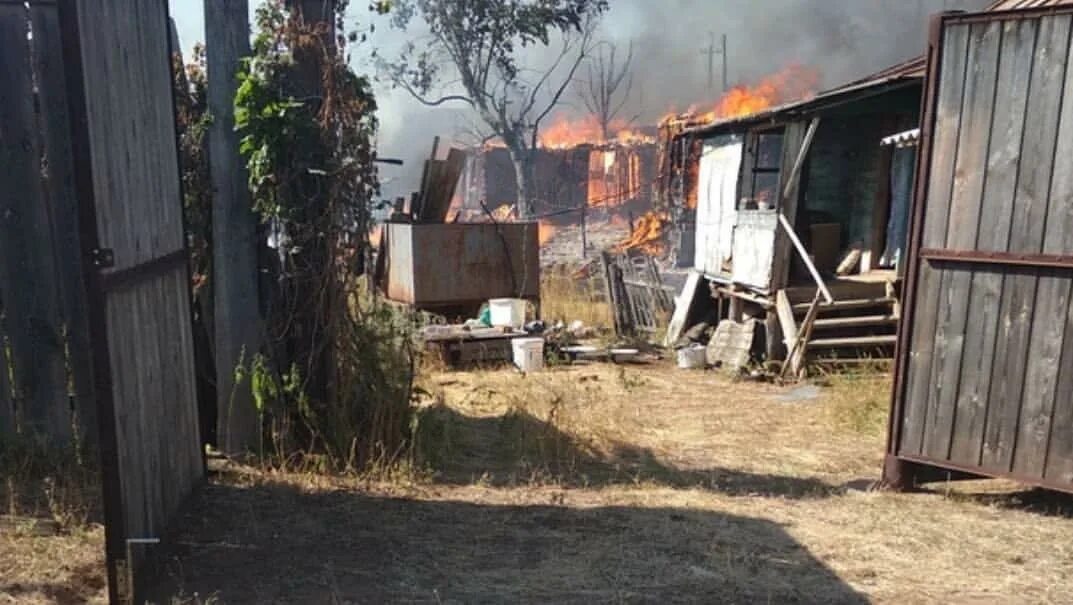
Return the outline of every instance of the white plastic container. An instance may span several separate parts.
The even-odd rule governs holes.
[[[704,368],[706,364],[706,348],[698,345],[678,349],[677,354],[677,364],[680,369],[697,369]]]
[[[512,343],[513,360],[516,367],[523,372],[533,372],[542,370],[544,367],[544,338],[516,338],[511,341]]]
[[[493,326],[500,327],[508,327],[517,329],[524,326],[525,320],[526,301],[524,299],[510,298],[489,299],[490,322]]]

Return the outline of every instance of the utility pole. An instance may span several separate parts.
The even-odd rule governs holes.
[[[722,61],[722,81],[723,91],[725,92],[729,89],[728,80],[728,64],[727,41],[727,36],[724,32],[722,36],[722,47],[721,51]]]
[[[728,90],[728,80],[727,65],[728,61],[727,52],[727,34],[721,35],[721,47],[716,47],[715,32],[709,32],[710,38],[709,45],[701,50],[701,54],[707,56],[708,64],[708,90],[714,89],[714,58],[717,54],[722,56],[722,87],[724,92]]]
[[[702,54],[707,55],[708,65],[708,88],[710,91],[713,87],[714,77],[714,57],[717,52],[714,41],[714,32],[710,32],[710,41],[708,46],[701,50]]]
[[[235,385],[235,369],[241,363],[248,363],[260,350],[262,329],[259,308],[257,222],[249,197],[245,163],[239,152],[239,138],[234,127],[234,99],[238,84],[236,77],[242,58],[250,54],[247,0],[204,0],[207,69],[208,75],[207,98],[208,112],[213,118],[207,134],[213,199],[212,206],[212,267],[213,313],[217,394],[217,446],[226,453],[239,453],[256,445],[260,430],[249,385]]]

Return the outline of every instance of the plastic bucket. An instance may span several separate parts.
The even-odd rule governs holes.
[[[544,369],[544,338],[517,338],[512,340],[513,360],[518,369],[524,372],[534,372]]]
[[[490,320],[492,326],[503,327],[520,328],[524,326],[525,320],[526,301],[524,299],[510,298],[499,298],[489,300]]]
[[[680,369],[695,369],[704,368],[706,364],[706,348],[702,346],[695,346],[682,348],[677,351],[677,364]]]

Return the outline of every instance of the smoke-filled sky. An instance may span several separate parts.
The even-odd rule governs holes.
[[[748,84],[795,62],[818,70],[823,89],[854,79],[923,53],[929,14],[944,10],[984,8],[991,0],[610,0],[610,10],[603,18],[597,38],[617,44],[622,50],[633,42],[633,87],[630,102],[622,115],[639,117],[640,124],[651,123],[670,110],[683,110],[694,104],[714,104],[721,94],[721,56],[715,56],[714,89],[709,88],[708,58],[704,51],[714,37],[717,48],[722,34],[727,34],[727,78],[731,84]],[[435,134],[450,140],[468,130],[473,117],[462,107],[427,108],[385,83],[377,83],[381,128],[379,146],[381,156],[404,158],[406,167],[385,166],[381,172],[386,196],[400,195],[415,188],[421,162],[427,155]],[[371,73],[376,70],[370,57],[373,49],[392,57],[404,41],[422,36],[418,26],[405,33],[390,28],[387,21],[365,12],[366,2],[352,2],[349,21],[361,28],[376,24],[366,43],[353,49],[354,69]],[[169,0],[185,52],[204,37],[202,0]],[[534,68],[546,64],[553,51],[540,47],[526,50],[525,62]],[[561,111],[583,113],[579,102],[570,95]]]

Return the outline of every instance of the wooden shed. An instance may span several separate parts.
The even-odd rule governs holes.
[[[1073,226],[1073,71],[1069,67],[1073,9],[1068,3],[1040,0],[1007,0],[995,8],[1032,8],[937,16],[933,22],[929,48],[927,84],[912,219],[904,312],[900,333],[885,478],[894,485],[907,486],[942,473],[1010,478],[1059,490],[1073,491]]]
[[[766,359],[788,359],[799,373],[807,362],[837,364],[892,358],[898,312],[897,290],[915,157],[912,151],[882,145],[884,139],[918,126],[924,59],[915,59],[802,101],[747,116],[683,128],[664,143],[665,167],[660,188],[667,206],[696,208],[693,268],[705,278],[718,302],[718,320],[752,318],[764,321]],[[838,272],[838,267],[851,251],[858,259],[856,267]]]

